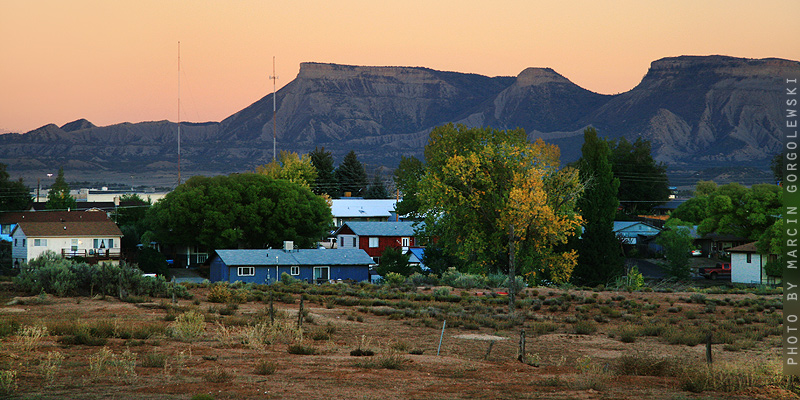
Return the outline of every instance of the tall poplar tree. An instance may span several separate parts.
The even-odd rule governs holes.
[[[584,143],[582,147],[582,158],[578,161],[579,175],[585,186],[584,196],[578,200],[577,206],[584,221],[583,230],[578,246],[578,262],[573,275],[574,281],[581,284],[605,284],[622,273],[622,261],[620,244],[613,231],[613,223],[619,203],[617,196],[620,181],[614,177],[610,160],[611,152],[608,142],[598,136],[596,130],[590,127],[584,131]]]

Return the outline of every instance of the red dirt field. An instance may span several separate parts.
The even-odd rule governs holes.
[[[703,305],[683,302],[693,293],[599,292],[595,298],[599,304],[622,310],[620,297],[643,304],[663,304],[649,314],[643,311],[628,319],[614,315],[595,324],[597,330],[589,334],[574,334],[576,323],[569,318],[583,312],[599,314],[605,311],[598,307],[587,310],[521,307],[522,325],[496,329],[462,323],[445,328],[439,356],[437,352],[443,321],[435,318],[386,316],[372,310],[379,307],[345,306],[322,301],[304,301],[303,338],[278,337],[269,344],[249,342],[244,332],[258,321],[268,320],[268,302],[248,300],[227,316],[212,312],[225,306],[207,302],[208,288],[192,288],[193,300],[179,300],[176,309],[164,299],[135,304],[108,297],[104,299],[38,297],[22,297],[6,284],[0,295],[0,324],[18,324],[19,329],[0,340],[0,371],[15,371],[14,384],[5,387],[8,398],[31,399],[280,399],[653,399],[800,399],[780,383],[780,336],[769,335],[761,339],[736,339],[737,345],[712,344],[713,370],[724,372],[712,378],[730,381],[727,388],[688,390],[694,369],[706,369],[706,345],[667,344],[663,336],[636,336],[632,343],[622,341],[619,329],[663,322],[684,330],[703,329],[731,318],[742,326],[767,322],[748,321],[734,304],[743,299],[779,299],[778,295],[731,294],[705,295],[708,299],[726,299],[713,312],[702,313]],[[205,329],[198,338],[182,342],[170,334],[168,314],[177,315],[192,309],[205,313]],[[67,344],[57,332],[80,323],[91,327],[99,321],[114,329],[104,345]],[[662,359],[681,372],[637,374],[618,366],[624,356],[649,368]],[[296,326],[299,294],[293,304],[275,303],[279,323],[292,327]],[[538,288],[544,298],[555,298],[569,294],[589,299],[595,292]],[[48,334],[36,342],[21,332],[25,326],[48,326]],[[526,364],[517,360],[520,330],[526,330]],[[291,354],[288,347],[295,343],[315,350],[313,355]],[[373,356],[355,357],[349,353],[358,348],[375,351]],[[146,338],[137,339],[123,333],[150,329]],[[102,368],[96,366],[105,347],[107,364]],[[61,363],[47,364],[58,351],[64,357]],[[417,292],[430,293],[431,289],[418,288]],[[528,298],[537,297],[528,289]],[[448,325],[457,320],[448,316]]]

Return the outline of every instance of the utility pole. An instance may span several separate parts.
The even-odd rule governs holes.
[[[273,56],[273,75],[270,76],[269,79],[273,80],[273,140],[273,161],[277,161],[276,152],[276,93],[276,82],[278,77],[275,73],[275,56]]]

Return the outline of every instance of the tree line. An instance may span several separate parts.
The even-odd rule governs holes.
[[[404,156],[392,177],[403,198],[396,208],[399,214],[425,222],[418,233],[426,245],[425,262],[438,275],[450,268],[472,273],[500,273],[521,277],[530,284],[574,282],[584,284],[607,283],[623,273],[620,246],[613,233],[613,222],[618,213],[635,213],[666,200],[669,193],[664,165],[652,161],[649,142],[640,139],[633,143],[601,139],[593,128],[585,129],[581,160],[561,167],[559,147],[540,141],[531,142],[524,130],[500,130],[449,124],[434,129],[424,150],[424,160]],[[141,207],[119,208],[114,216],[125,236],[123,247],[152,242],[210,248],[279,248],[284,240],[292,240],[300,247],[311,247],[333,229],[328,199],[349,195],[356,197],[385,198],[390,196],[377,173],[371,185],[355,153],[351,151],[335,169],[332,155],[320,147],[305,156],[283,151],[277,159],[250,172],[213,177],[194,176],[154,204],[132,195],[124,200],[137,202]],[[68,207],[70,194],[61,170],[47,198],[53,207]]]

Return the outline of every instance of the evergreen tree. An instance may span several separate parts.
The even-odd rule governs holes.
[[[336,170],[335,173],[341,193],[350,192],[351,196],[356,197],[364,195],[368,182],[365,170],[363,166],[356,156],[355,152],[351,150],[344,158],[342,162]]]
[[[610,161],[611,151],[607,141],[598,137],[595,129],[590,127],[584,131],[584,143],[582,147],[582,157],[578,162],[580,178],[585,185],[584,195],[578,202],[577,206],[583,218],[583,232],[578,246],[579,258],[573,276],[574,280],[579,283],[593,285],[607,283],[622,273],[622,261],[620,244],[613,231],[613,222],[619,202],[616,196],[619,188],[619,180],[614,177]]]
[[[363,198],[370,199],[386,199],[390,198],[389,193],[382,181],[380,173],[377,173],[372,183],[368,188]]]
[[[338,197],[339,190],[334,168],[334,162],[330,152],[326,151],[324,147],[320,148],[315,148],[313,152],[309,153],[311,159],[311,163],[317,171],[317,176],[315,182],[312,186],[314,194],[327,194],[332,197]]]
[[[46,208],[53,210],[64,210],[76,207],[76,201],[70,194],[70,188],[65,179],[63,167],[60,168],[54,184],[50,188],[47,198]]]
[[[6,170],[7,165],[0,163],[0,211],[17,211],[27,209],[30,205],[32,198],[30,194],[30,190],[24,184],[21,178],[17,181],[10,180],[10,176]]]

